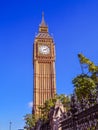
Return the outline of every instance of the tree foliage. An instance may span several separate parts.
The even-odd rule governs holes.
[[[26,114],[24,117],[25,123],[27,128],[32,129],[30,128],[34,127],[38,119],[37,115],[33,114]]]
[[[50,108],[54,107],[57,100],[59,99],[67,110],[69,109],[70,98],[69,97],[64,95],[65,94],[60,94],[62,95],[55,95],[54,98],[47,100],[45,102],[43,106],[39,106],[39,111],[41,111],[41,114],[39,115],[32,114],[34,115],[30,114],[27,114],[24,119],[25,119],[26,126],[29,128],[31,128],[35,126],[36,122],[40,119],[44,122],[46,122],[48,120],[48,116],[50,111]]]
[[[78,54],[78,57],[81,64],[85,64],[87,67],[89,72],[94,73],[98,73],[98,66],[97,66],[91,61],[82,54]]]
[[[49,120],[48,119],[48,115],[51,107],[54,107],[57,100],[59,99],[63,105],[66,110],[70,109],[69,108],[70,98],[69,97],[64,95],[65,94],[60,94],[62,95],[55,95],[54,98],[50,99],[45,101],[44,105],[39,107],[39,108],[41,111],[41,118],[45,121]]]
[[[93,92],[95,89],[95,84],[94,80],[93,80],[87,75],[80,74],[82,75],[78,75],[76,78],[72,79],[74,80],[72,81],[75,87],[75,91],[78,98],[80,100],[85,97],[86,98],[88,98],[91,92]]]
[[[82,74],[79,75],[75,77],[72,81],[72,82],[74,85],[77,96],[80,101],[83,97],[88,98],[88,97],[90,94],[91,93],[96,92],[94,91],[96,87],[96,83],[98,82],[97,76],[98,72],[98,66],[97,66],[91,61],[82,54],[78,54],[78,56],[82,69]],[[88,72],[85,72],[85,68],[87,71]]]

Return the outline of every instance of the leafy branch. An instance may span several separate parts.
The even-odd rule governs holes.
[[[96,85],[96,81],[98,84],[98,75],[97,77],[98,71],[98,66],[97,66],[91,61],[89,61],[91,60],[87,58],[82,54],[78,54],[79,61],[81,66],[82,72],[82,74],[79,75],[75,77],[72,81],[73,85],[74,83],[75,91],[79,100],[81,100],[83,98],[88,98],[90,94],[90,93],[94,93],[95,91]],[[87,73],[84,73],[85,71],[83,70],[87,69]]]

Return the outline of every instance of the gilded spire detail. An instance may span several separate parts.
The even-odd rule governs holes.
[[[46,27],[46,24],[44,18],[44,12],[42,12],[42,20],[40,26],[45,27]]]

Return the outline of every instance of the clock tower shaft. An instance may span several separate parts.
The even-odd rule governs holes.
[[[33,82],[34,80],[33,89],[34,98],[33,105],[33,113],[39,114],[40,112],[38,108],[39,106],[43,106],[44,102],[48,99],[53,98],[56,93],[56,82],[55,65],[55,45],[53,39],[49,34],[48,32],[48,28],[44,20],[44,16],[42,14],[42,21],[39,27],[39,32],[35,38],[34,43],[33,63],[34,73]]]

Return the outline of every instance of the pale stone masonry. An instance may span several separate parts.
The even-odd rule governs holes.
[[[39,26],[39,31],[36,37],[35,38],[34,42],[33,63],[34,75],[33,79],[34,79],[33,89],[34,99],[33,112],[37,114],[39,114],[38,106],[42,106],[47,99],[53,98],[56,93],[56,82],[55,65],[55,45],[53,39],[50,35],[48,31],[48,27],[45,22],[44,19],[44,15],[42,15],[42,21],[40,25]]]

